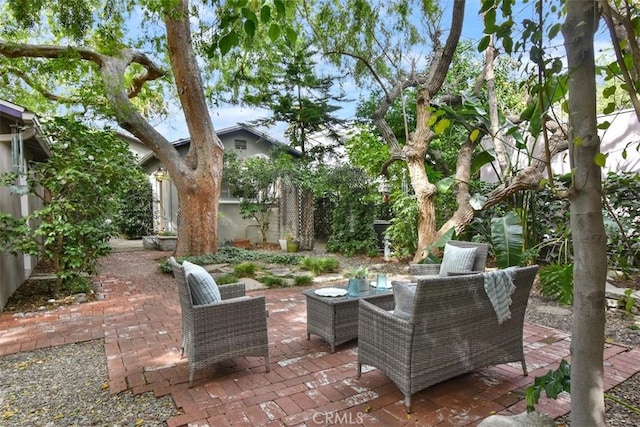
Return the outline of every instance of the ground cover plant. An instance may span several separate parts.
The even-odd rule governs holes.
[[[197,256],[178,257],[177,259],[180,263],[185,260],[199,265],[220,264],[238,264],[245,261],[262,262],[271,264],[294,265],[298,265],[304,256],[295,254],[285,253],[287,254],[249,250],[233,247],[221,247],[216,254]],[[170,264],[166,260],[160,264],[162,271],[166,273],[173,273]]]

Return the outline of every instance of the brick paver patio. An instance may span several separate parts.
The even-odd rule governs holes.
[[[183,414],[168,420],[168,426],[257,426],[342,425],[389,426],[404,425],[427,426],[474,426],[493,413],[511,414],[525,411],[524,389],[538,376],[556,368],[562,358],[569,358],[569,335],[565,332],[530,324],[525,325],[526,357],[530,375],[524,378],[519,363],[488,368],[438,384],[413,396],[413,415],[405,415],[402,395],[392,382],[375,369],[367,369],[360,379],[356,378],[357,342],[347,343],[331,355],[329,345],[314,335],[307,341],[305,301],[300,288],[253,291],[255,295],[265,295],[270,316],[268,321],[272,370],[266,374],[262,358],[243,358],[231,360],[197,374],[193,389],[188,388],[188,360],[180,358],[181,326],[179,303],[172,276],[159,273],[157,259],[168,253],[151,251],[116,252],[102,261],[96,287],[103,300],[36,313],[0,315],[0,355],[95,339],[104,339],[111,393],[131,390],[135,393],[154,392],[157,396],[170,395]],[[640,349],[608,344],[605,350],[605,386],[610,389],[639,371]],[[571,406],[567,397],[559,400],[543,399],[537,408],[555,418],[568,412]]]

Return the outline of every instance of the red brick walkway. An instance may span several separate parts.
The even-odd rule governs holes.
[[[158,396],[170,394],[184,414],[168,420],[168,426],[236,426],[363,425],[474,426],[487,416],[496,413],[512,414],[525,411],[524,390],[536,377],[558,367],[560,359],[569,357],[569,337],[567,333],[531,324],[525,325],[526,357],[530,375],[524,378],[519,363],[491,367],[438,384],[413,396],[413,414],[409,417],[404,414],[403,397],[392,382],[375,369],[368,369],[360,379],[356,378],[357,342],[341,345],[333,355],[328,345],[315,336],[307,341],[305,302],[300,289],[256,291],[256,295],[265,295],[270,315],[268,320],[272,371],[265,373],[262,358],[241,358],[226,362],[196,375],[195,387],[188,389],[188,361],[180,358],[181,326],[180,311],[172,276],[159,273],[157,259],[167,253],[146,251],[114,253],[101,262],[98,290],[105,300],[43,312],[18,315],[9,313],[0,315],[0,355],[95,339],[104,338],[110,389],[113,394],[130,389],[135,393],[151,391]],[[608,344],[605,351],[605,386],[611,388],[639,371],[640,349]],[[570,411],[570,401],[566,398],[557,400],[542,399],[538,409],[554,418]]]

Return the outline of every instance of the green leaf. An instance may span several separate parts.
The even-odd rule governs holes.
[[[550,29],[549,30],[549,39],[552,39],[556,37],[556,35],[560,32],[561,28],[562,25],[559,23],[555,23],[557,24],[552,25]]]
[[[241,13],[242,15],[245,19],[253,21],[255,23],[259,22],[258,21],[256,14],[250,9],[245,7],[241,9]]]
[[[293,45],[295,45],[298,35],[296,31],[292,28],[291,27],[287,27],[286,32],[286,39]]]
[[[274,5],[276,9],[277,14],[281,17],[285,15],[285,5],[283,0],[274,0]]]
[[[606,164],[606,161],[607,157],[605,154],[601,153],[597,153],[594,159],[594,161],[599,167],[604,168]]]
[[[437,182],[436,183],[436,187],[439,193],[446,193],[450,191],[453,186],[455,182],[455,179],[452,175],[451,177],[447,177],[442,179]]]
[[[544,51],[538,47],[537,46],[533,46],[530,51],[530,60],[534,63],[540,65],[544,64],[543,63],[543,59]]]
[[[485,204],[487,200],[486,196],[479,193],[475,193],[470,197],[469,202],[471,206],[474,210],[481,210],[482,208]]]
[[[470,141],[475,142],[477,142],[476,141],[480,135],[480,130],[477,128],[471,132],[469,137]]]
[[[476,173],[481,167],[494,161],[495,157],[487,150],[481,152],[473,158],[471,167],[471,171],[472,175]]]
[[[498,28],[495,23],[496,23],[496,13],[495,9],[492,9],[487,11],[484,15],[485,30],[486,32],[491,34],[495,33],[498,29]]]
[[[513,51],[513,41],[511,37],[509,36],[505,36],[503,39],[503,46],[505,50],[506,53],[511,54]]]
[[[269,28],[269,37],[272,42],[275,42],[279,37],[281,33],[280,27],[276,24],[272,24]]]
[[[493,8],[494,8],[494,0],[482,0],[482,6],[480,11],[479,12],[480,14],[484,13],[489,10]]]
[[[614,95],[615,95],[616,90],[616,86],[614,85],[604,88],[603,93],[602,92],[603,97],[608,98]]]
[[[261,10],[260,17],[261,18],[261,22],[265,23],[265,24],[269,22],[271,17],[271,9],[268,5],[264,5]]]
[[[613,102],[611,102],[607,104],[607,106],[603,109],[603,113],[605,114],[609,114],[613,113],[616,109],[616,104]]]
[[[233,30],[221,38],[218,44],[220,51],[223,56],[229,52],[233,47],[237,46],[239,41],[237,33]]]
[[[499,268],[504,268],[520,265],[522,259],[523,239],[522,232],[523,232],[519,217],[511,211],[502,217],[491,219],[491,231],[492,245]]]
[[[601,130],[605,130],[609,128],[611,126],[611,122],[607,121],[603,121],[597,125],[597,128]]]
[[[436,135],[440,135],[442,134],[450,127],[451,123],[449,119],[443,118],[437,122],[434,128],[434,133],[435,131]]]
[[[244,23],[243,27],[245,32],[249,37],[253,38],[255,34],[256,28],[256,24],[251,20],[247,19]]]
[[[489,45],[491,37],[490,35],[485,35],[480,41],[478,45],[478,51],[481,52],[485,51]]]

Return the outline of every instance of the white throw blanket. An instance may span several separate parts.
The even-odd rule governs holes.
[[[499,325],[512,316],[509,308],[512,301],[511,296],[516,288],[512,281],[516,270],[512,267],[483,273],[485,291],[494,309],[498,319]]]

